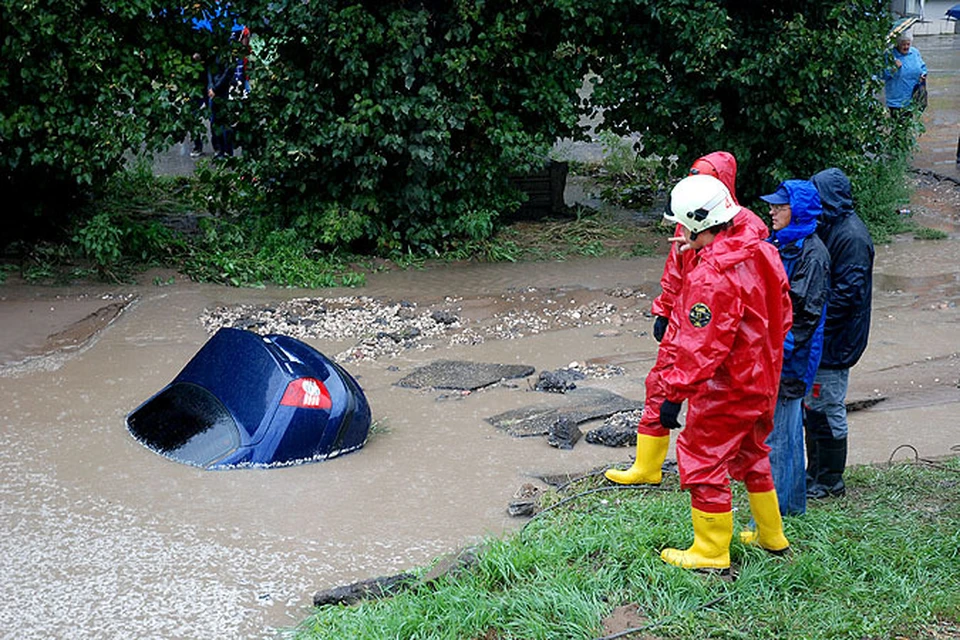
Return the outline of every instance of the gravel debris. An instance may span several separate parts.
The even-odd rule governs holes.
[[[605,419],[603,426],[621,429],[631,429],[635,430],[641,418],[642,410],[634,410],[614,414]]]
[[[593,364],[584,364],[574,361],[558,371],[563,371],[565,370],[574,371],[581,375],[583,379],[605,379],[624,375],[625,369],[621,367],[613,365]]]
[[[222,327],[247,329],[262,335],[276,333],[302,339],[337,341],[356,340],[355,344],[333,357],[340,363],[394,357],[408,349],[427,350],[440,346],[477,345],[490,340],[510,340],[554,330],[594,325],[613,324],[618,326],[644,315],[637,305],[647,296],[639,291],[622,289],[601,293],[602,297],[617,299],[618,304],[586,295],[578,303],[575,295],[555,296],[553,291],[542,291],[531,287],[501,295],[494,306],[505,311],[495,311],[481,320],[465,321],[461,315],[463,298],[448,296],[438,303],[420,306],[417,302],[384,300],[366,296],[345,296],[333,298],[298,298],[270,305],[233,305],[206,309],[201,315],[201,323],[210,335]],[[623,374],[614,368],[581,367],[580,372],[589,377],[606,377]]]

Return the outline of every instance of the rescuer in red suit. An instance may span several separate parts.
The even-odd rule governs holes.
[[[659,414],[665,391],[661,378],[663,372],[672,366],[676,356],[674,348],[662,341],[672,311],[681,289],[684,275],[695,261],[695,252],[679,251],[680,245],[674,242],[669,252],[660,282],[662,293],[653,301],[652,312],[656,318],[654,325],[654,337],[660,344],[656,362],[645,379],[645,402],[638,428],[636,451],[636,462],[628,470],[610,469],[605,474],[608,479],[619,484],[659,484],[662,479],[661,468],[667,454],[670,438],[669,431],[660,425]],[[725,151],[717,151],[697,159],[691,166],[689,175],[708,175],[719,179],[726,187],[734,203],[738,203],[735,188],[737,164],[733,155]],[[747,228],[761,239],[766,239],[770,233],[765,223],[749,209],[743,208],[734,216],[734,224]],[[682,225],[677,224],[674,236],[681,236]]]
[[[687,261],[660,348],[668,350],[672,365],[659,371],[659,380],[664,398],[658,414],[661,429],[678,429],[681,404],[688,400],[687,425],[678,437],[677,448],[681,487],[690,491],[694,541],[690,549],[665,549],[660,555],[666,563],[687,568],[727,569],[730,565],[729,547],[733,532],[732,503],[729,478],[745,482],[757,530],[757,544],[771,551],[782,552],[790,546],[784,536],[765,441],[772,428],[783,353],[782,345],[792,319],[788,280],[776,249],[760,237],[755,228],[739,215],[744,211],[719,179],[699,174],[682,179],[672,191],[664,218],[679,225],[681,233],[674,238],[680,259]],[[646,449],[638,444],[639,461],[646,461]]]

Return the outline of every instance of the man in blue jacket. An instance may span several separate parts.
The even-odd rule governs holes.
[[[829,168],[814,175],[811,179],[819,194],[822,205],[821,221],[817,232],[830,254],[830,290],[827,304],[823,351],[812,389],[805,399],[805,423],[808,464],[807,471],[807,497],[816,499],[844,495],[845,487],[842,476],[846,465],[848,424],[845,405],[850,369],[856,364],[866,348],[870,328],[874,247],[867,228],[854,210],[851,185],[847,176],[839,168]]]
[[[793,323],[784,344],[784,358],[772,431],[766,442],[771,448],[769,456],[781,515],[799,515],[805,513],[807,491],[804,464],[804,430],[802,418],[802,400],[811,389],[822,353],[826,301],[829,291],[830,257],[827,249],[816,233],[821,204],[817,190],[810,180],[788,180],[781,183],[776,191],[760,198],[771,205],[772,233],[768,239],[778,250],[790,283],[790,295],[793,312]]]

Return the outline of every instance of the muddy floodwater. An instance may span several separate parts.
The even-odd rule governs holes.
[[[518,265],[479,265],[377,274],[362,292],[364,296],[451,306],[475,319],[490,318],[506,295],[521,309],[545,309],[555,304],[586,308],[604,300],[615,307],[599,322],[461,345],[445,342],[348,364],[369,397],[377,427],[364,449],[337,459],[292,468],[209,472],[178,464],[146,450],[125,431],[124,416],[173,377],[210,335],[199,319],[211,309],[247,304],[274,307],[292,298],[353,295],[355,291],[234,290],[179,281],[170,286],[52,289],[17,286],[2,289],[3,326],[55,326],[58,310],[79,316],[122,299],[130,303],[88,343],[6,368],[0,383],[2,530],[0,553],[5,592],[0,609],[0,625],[6,638],[126,638],[269,637],[306,616],[315,590],[413,568],[480,538],[516,530],[524,521],[508,517],[506,508],[517,488],[541,474],[576,473],[629,459],[631,451],[579,442],[570,452],[548,446],[543,437],[514,439],[484,420],[505,410],[556,401],[557,395],[533,392],[525,379],[468,394],[401,388],[394,384],[417,367],[441,358],[530,365],[542,372],[577,362],[616,363],[624,375],[584,382],[639,400],[656,347],[645,318],[663,260],[655,258]],[[851,399],[885,398],[880,404],[851,415],[851,463],[886,461],[900,444],[909,444],[922,456],[946,455],[960,440],[955,424],[958,399],[958,239],[934,243],[905,240],[878,248],[874,333],[870,348],[852,376]],[[337,343],[307,340],[324,353],[347,353],[354,340]],[[5,340],[3,354],[8,362],[24,354]]]
[[[97,290],[20,288],[3,291],[4,326],[38,322],[58,314],[58,308],[97,306],[136,296],[90,345],[9,367],[0,382],[2,504],[0,549],[6,592],[0,611],[4,637],[269,637],[273,627],[293,625],[306,614],[316,589],[413,568],[486,535],[497,535],[521,524],[505,514],[510,497],[531,474],[584,470],[625,457],[623,451],[583,444],[566,453],[548,446],[543,438],[513,439],[483,420],[503,411],[544,401],[544,394],[529,391],[525,380],[467,395],[399,388],[393,384],[420,365],[441,357],[529,365],[552,370],[579,359],[626,353],[652,358],[654,341],[626,327],[610,339],[592,337],[606,327],[592,326],[470,346],[414,350],[380,360],[348,365],[367,393],[378,428],[361,451],[325,462],[280,469],[209,472],[171,462],[143,448],[125,431],[124,416],[173,377],[210,335],[199,320],[205,310],[242,303],[269,304],[318,292],[234,290],[179,282],[174,285]],[[440,289],[474,295],[475,307],[490,304],[503,290],[563,286],[586,297],[654,271],[656,260],[518,267],[500,266],[383,274],[362,291],[365,296],[431,300]],[[639,371],[612,384],[623,395],[642,398]],[[311,341],[321,352],[337,354],[350,344]],[[357,292],[324,291],[330,297]]]
[[[632,451],[579,442],[569,451],[552,448],[543,437],[514,438],[486,421],[505,410],[561,402],[562,396],[531,391],[533,379],[521,379],[467,394],[397,387],[396,382],[420,366],[443,358],[531,366],[539,373],[578,363],[617,366],[622,374],[578,382],[642,401],[644,377],[657,351],[646,314],[656,293],[663,257],[512,265],[461,265],[373,274],[363,290],[235,290],[146,274],[136,286],[31,287],[15,281],[0,286],[0,529],[0,637],[13,640],[59,638],[269,638],[307,616],[315,590],[408,570],[483,538],[517,530],[525,521],[506,515],[514,492],[544,474],[578,473],[631,459]],[[142,447],[124,427],[125,415],[171,380],[214,330],[202,320],[218,309],[277,307],[296,298],[329,298],[354,295],[456,312],[465,324],[487,328],[466,341],[440,335],[382,356],[349,358],[362,339],[305,340],[329,356],[341,354],[369,398],[376,426],[365,448],[340,458],[296,467],[209,472],[172,462]],[[948,231],[950,239],[932,242],[903,237],[878,247],[871,345],[851,375],[850,399],[869,407],[850,414],[850,464],[949,455],[960,447],[956,417],[960,398],[960,246],[956,182],[934,180],[913,206],[926,224]],[[956,177],[947,160],[958,127],[957,40],[938,37],[916,41],[931,68],[931,107],[919,167]]]

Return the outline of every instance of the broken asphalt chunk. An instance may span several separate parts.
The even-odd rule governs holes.
[[[513,365],[446,360],[440,360],[419,368],[397,382],[398,386],[409,388],[419,388],[456,389],[472,391],[508,379],[528,377],[534,373],[535,368],[527,365]]]

